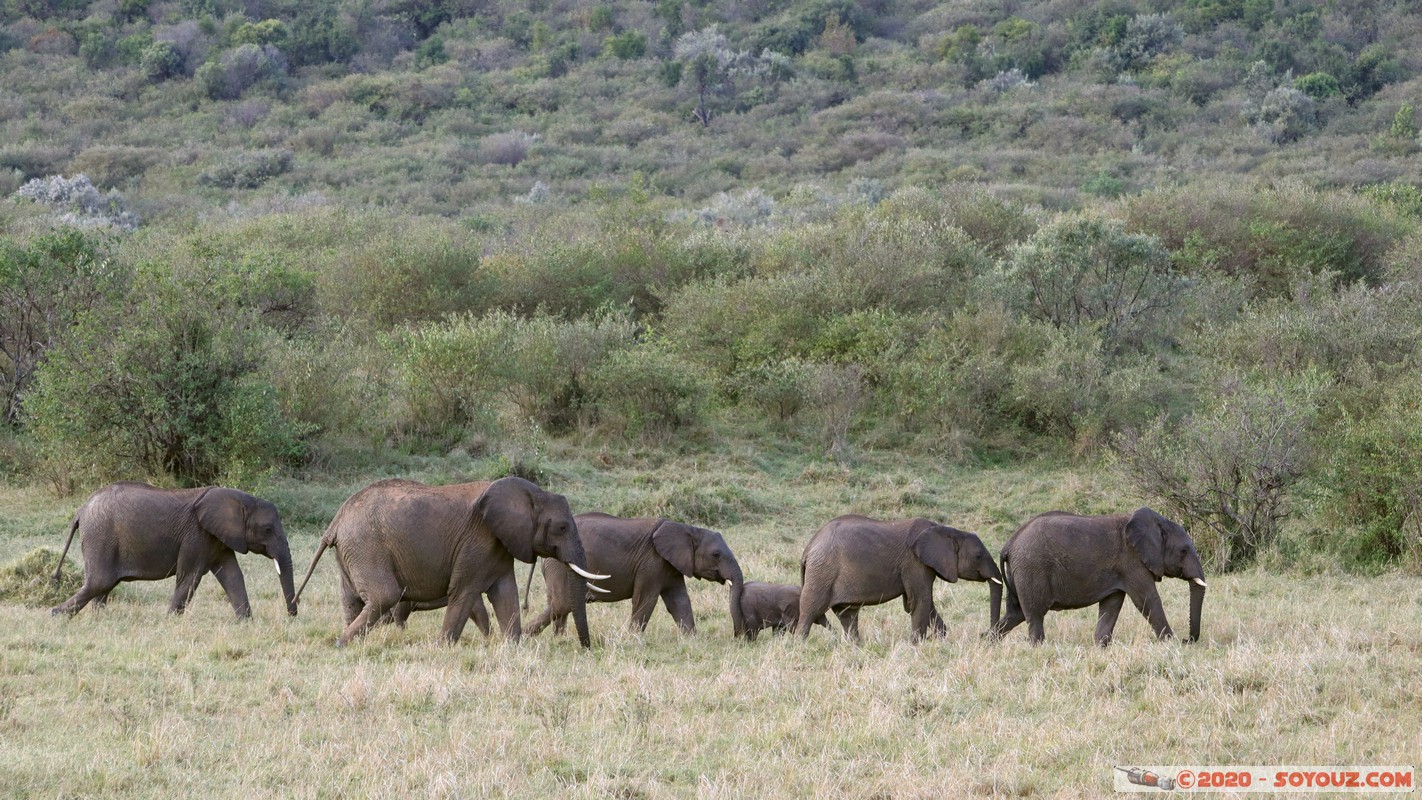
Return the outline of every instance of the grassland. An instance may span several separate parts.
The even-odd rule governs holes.
[[[914,645],[897,602],[864,611],[859,647],[817,629],[808,643],[777,637],[749,644],[731,639],[724,588],[691,581],[699,634],[683,639],[663,611],[641,637],[625,633],[626,604],[591,607],[594,649],[582,653],[572,638],[543,636],[514,644],[471,636],[453,647],[437,644],[438,614],[417,614],[407,630],[381,629],[346,650],[332,647],[340,623],[331,560],[325,559],[294,620],[281,613],[277,582],[264,558],[242,557],[256,611],[252,622],[235,622],[215,582],[205,584],[185,617],[164,614],[170,582],[125,585],[106,610],[57,621],[40,608],[0,602],[0,780],[11,797],[534,797],[797,797],[1104,796],[1115,764],[1410,763],[1422,749],[1422,584],[1403,575],[1281,574],[1258,570],[1211,578],[1202,644],[1156,643],[1138,615],[1124,616],[1110,650],[1092,648],[1090,610],[1051,615],[1046,646],[1032,648],[1019,633],[996,645],[978,639],[989,615],[985,584],[938,585],[937,601],[949,627],[946,639]],[[801,545],[817,525],[840,512],[933,516],[976,531],[995,549],[1022,518],[1044,508],[1116,509],[1136,503],[1106,468],[1047,465],[973,470],[864,450],[846,467],[751,443],[731,443],[684,455],[556,447],[543,462],[550,485],[568,495],[575,508],[696,517],[723,529],[751,579],[793,581]],[[265,492],[285,510],[297,562],[304,565],[329,514],[350,491],[387,472],[440,482],[479,477],[489,465],[470,457],[392,458],[380,468],[318,480],[276,479]],[[56,498],[43,488],[0,488],[0,563],[42,545],[57,547],[78,498]],[[1185,620],[1187,592],[1168,581],[1162,589],[1168,615]]]

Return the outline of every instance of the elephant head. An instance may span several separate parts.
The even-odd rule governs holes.
[[[1143,507],[1130,514],[1121,534],[1132,552],[1158,582],[1165,576],[1190,581],[1190,613],[1188,642],[1198,641],[1200,633],[1201,612],[1207,585],[1204,579],[1203,568],[1191,537],[1182,526],[1147,507]]]
[[[960,579],[976,581],[991,581],[995,592],[1002,583],[1002,576],[989,551],[976,534],[923,520],[923,525],[911,542],[911,548],[915,556],[944,580],[951,583]]]
[[[664,520],[652,534],[652,544],[657,553],[684,576],[730,585],[730,612],[734,634],[737,638],[746,636],[746,629],[743,608],[744,584],[742,571],[733,553],[721,534],[711,530]]]
[[[194,504],[194,512],[199,527],[238,554],[251,552],[269,557],[275,561],[288,613],[293,616],[297,615],[297,604],[289,545],[278,511],[272,503],[234,489],[215,487],[204,491]]]
[[[529,564],[539,556],[554,559],[570,566],[568,589],[573,605],[572,611],[581,644],[585,647],[591,646],[586,611],[587,579],[607,578],[588,572],[586,557],[574,518],[564,496],[546,491],[525,479],[509,476],[492,482],[475,503],[475,514],[515,558]]]

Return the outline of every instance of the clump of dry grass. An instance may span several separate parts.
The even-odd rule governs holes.
[[[60,558],[60,551],[47,547],[39,547],[0,567],[0,603],[14,603],[29,607],[49,607],[61,602],[78,590],[82,583],[82,570],[70,559],[66,558],[59,582],[54,581],[54,569]]]

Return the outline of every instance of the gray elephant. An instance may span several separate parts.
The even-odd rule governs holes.
[[[50,613],[75,615],[91,600],[102,606],[117,583],[136,580],[158,580],[177,576],[169,611],[182,614],[204,574],[211,572],[222,586],[238,618],[252,616],[244,581],[236,555],[251,552],[267,556],[275,561],[289,615],[297,614],[289,545],[278,511],[272,503],[234,489],[219,487],[180,489],[160,489],[141,482],[118,482],[96,491],[76,513],[53,579],[57,582],[76,531],[81,530],[85,573],[82,587]]]
[[[744,587],[742,571],[732,551],[719,532],[660,518],[628,519],[601,513],[584,513],[575,518],[586,549],[589,569],[615,576],[602,584],[608,591],[587,598],[600,603],[632,599],[630,627],[634,632],[644,631],[659,597],[683,633],[694,633],[695,623],[685,580],[688,576],[730,585],[729,609],[735,637],[744,636],[745,628],[741,606]],[[553,621],[556,632],[561,632],[573,600],[564,589],[566,568],[556,562],[545,562],[543,572],[548,592],[548,606],[528,628],[532,636]]]
[[[1006,585],[1007,615],[999,619],[1002,590],[994,587],[992,601],[992,627],[988,634],[1000,637],[1027,620],[1030,642],[1039,643],[1044,639],[1043,622],[1046,611],[1074,609],[1100,604],[1094,639],[1099,646],[1109,645],[1124,600],[1128,596],[1149,622],[1160,640],[1172,637],[1156,585],[1165,576],[1190,581],[1189,643],[1199,638],[1200,616],[1207,585],[1193,540],[1182,526],[1145,507],[1128,514],[1085,516],[1056,511],[1036,516],[1020,527],[1001,549],[1001,567]]]
[[[327,547],[336,547],[345,626],[338,643],[346,644],[388,616],[399,603],[410,603],[406,610],[446,606],[441,635],[448,642],[457,642],[481,595],[487,594],[505,637],[514,641],[522,635],[513,559],[531,563],[538,555],[568,563],[567,591],[574,600],[572,611],[582,646],[590,646],[584,602],[588,579],[607,578],[589,573],[577,526],[565,498],[518,477],[506,477],[495,481],[433,486],[402,479],[381,480],[352,495],[342,505],[325,532],[302,585],[303,589]]]
[[[768,629],[775,633],[795,630],[799,615],[800,587],[784,584],[749,581],[745,583],[742,605],[747,640],[756,640],[759,631]],[[823,614],[813,622],[829,629],[828,620]]]
[[[797,632],[802,638],[808,636],[811,627],[826,610],[834,609],[847,635],[858,641],[858,614],[860,607],[884,603],[902,596],[905,611],[911,615],[914,639],[947,633],[945,625],[934,604],[932,592],[935,578],[955,583],[958,579],[1001,582],[1001,575],[990,554],[977,535],[923,519],[884,521],[857,515],[845,515],[830,521],[817,531],[806,546],[801,561],[802,583]]]

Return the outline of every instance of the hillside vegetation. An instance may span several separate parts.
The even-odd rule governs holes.
[[[5,430],[0,475],[69,495],[118,477],[258,487],[274,478],[366,474],[398,455],[461,458],[546,480],[542,457],[554,445],[589,454],[640,448],[678,459],[754,441],[846,467],[875,454],[972,466],[1069,463],[1117,472],[1135,497],[1189,523],[1214,571],[1268,563],[1417,568],[1422,562],[1422,418],[1417,327],[1422,315],[1422,193],[1417,188],[1418,15],[1408,2],[845,3],[272,3],[8,0],[0,8],[0,191],[0,371]],[[695,517],[697,507],[669,502],[663,512]]]

